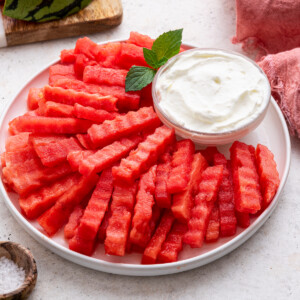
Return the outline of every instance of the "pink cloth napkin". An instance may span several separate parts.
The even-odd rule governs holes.
[[[297,135],[300,139],[300,48],[296,48],[291,50],[272,55],[268,55],[262,58],[262,59],[258,64],[265,72],[270,82],[273,96],[280,107],[285,117],[292,135]]]
[[[300,0],[236,0],[236,11],[237,15],[236,32],[236,37],[233,38],[233,43],[237,43],[242,42],[244,50],[248,53],[258,49],[257,58],[270,53],[271,54],[292,49],[296,47],[300,47]]]

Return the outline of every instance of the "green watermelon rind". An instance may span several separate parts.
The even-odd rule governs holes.
[[[72,14],[76,13],[90,4],[92,0],[6,0],[3,11],[3,15],[13,18],[26,21],[40,22],[44,22],[48,21],[61,19]]]

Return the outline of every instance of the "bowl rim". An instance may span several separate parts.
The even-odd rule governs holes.
[[[67,260],[92,269],[120,275],[141,276],[166,275],[176,273],[193,269],[213,261],[227,254],[240,246],[247,240],[265,223],[276,207],[279,201],[279,196],[286,182],[289,173],[291,158],[291,143],[288,129],[283,114],[273,98],[271,102],[281,122],[284,134],[286,147],[286,163],[283,171],[283,175],[277,192],[273,200],[267,209],[247,228],[227,242],[216,248],[208,252],[190,258],[175,262],[164,264],[143,265],[139,264],[123,263],[115,263],[102,260],[97,258],[86,256],[71,250],[63,246],[44,234],[36,228],[19,212],[10,199],[1,179],[0,181],[0,191],[6,205],[13,216],[23,229],[37,241],[44,246]],[[5,118],[11,106],[24,89],[30,85],[32,81],[44,71],[54,64],[59,62],[59,58],[51,61],[36,72],[21,87],[6,104],[0,116],[0,128],[2,127]],[[97,44],[105,44],[113,42],[125,42],[127,39],[111,39]],[[183,48],[195,48],[195,45],[188,43],[182,43]],[[144,273],[146,270],[147,274]]]
[[[22,245],[18,243],[9,241],[0,241],[0,247],[4,244],[9,244],[13,246],[11,247],[17,248],[23,252],[25,254],[26,258],[30,263],[31,267],[26,275],[26,272],[25,275],[24,282],[16,289],[10,292],[2,294],[0,294],[0,299],[7,299],[11,297],[19,294],[23,292],[24,290],[29,289],[33,289],[35,285],[38,273],[37,272],[37,267],[36,262],[33,255],[29,249]]]
[[[194,136],[213,137],[217,137],[221,136],[223,137],[230,136],[236,133],[247,129],[251,127],[256,124],[257,120],[263,121],[262,120],[261,116],[265,114],[269,105],[271,98],[271,87],[268,79],[266,75],[256,62],[244,55],[240,53],[231,50],[227,50],[220,48],[205,48],[193,47],[191,48],[179,53],[168,60],[156,73],[152,83],[152,94],[154,107],[171,126],[187,133]],[[185,56],[187,54],[191,52],[198,52],[196,51],[207,52],[221,52],[235,56],[238,56],[245,60],[249,62],[262,74],[266,81],[268,89],[266,99],[264,99],[264,104],[256,117],[243,125],[236,128],[232,130],[228,130],[220,132],[209,132],[194,130],[185,127],[177,123],[168,116],[160,106],[156,89],[156,84],[159,78],[164,71],[181,56]],[[190,45],[187,46],[190,47]]]

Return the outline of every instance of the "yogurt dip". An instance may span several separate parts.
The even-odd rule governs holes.
[[[162,68],[157,77],[154,88],[161,112],[172,122],[189,130],[205,133],[219,133],[232,131],[245,126],[257,118],[266,107],[269,101],[270,95],[270,85],[265,75],[254,63],[240,55],[220,50],[202,49],[193,49],[176,56]]]

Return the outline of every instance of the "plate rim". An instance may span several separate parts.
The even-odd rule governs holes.
[[[270,206],[247,228],[239,234],[227,242],[214,249],[202,254],[190,258],[175,262],[164,264],[157,264],[149,265],[121,263],[108,262],[100,259],[83,255],[64,247],[45,235],[32,225],[16,208],[11,201],[1,179],[0,187],[0,191],[3,197],[5,203],[11,213],[18,223],[24,228],[26,232],[38,242],[58,255],[74,263],[99,271],[122,275],[139,276],[156,276],[177,273],[193,269],[216,260],[237,248],[252,236],[267,220],[278,204],[280,195],[286,182],[289,173],[291,160],[291,142],[289,132],[283,115],[279,107],[272,97],[270,104],[273,106],[281,122],[281,126],[285,137],[286,151],[285,165],[282,178],[276,194]],[[59,62],[59,60],[54,60],[42,68],[37,72],[21,87],[4,108],[0,118],[0,128],[2,128],[4,120],[11,106],[26,87],[29,87],[31,82],[38,76],[52,65]],[[112,42],[124,42],[126,39],[114,39],[99,43],[97,44],[104,44]],[[189,43],[183,43],[183,46],[191,48],[198,47]]]

